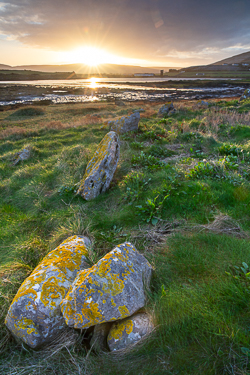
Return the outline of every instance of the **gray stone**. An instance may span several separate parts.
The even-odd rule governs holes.
[[[120,350],[128,348],[128,347],[137,343],[144,337],[152,331],[154,327],[152,322],[149,316],[145,313],[138,313],[133,316],[117,322],[113,323],[108,335],[107,341],[109,349],[112,351]]]
[[[15,157],[14,163],[13,164],[15,165],[19,163],[21,161],[28,160],[30,157],[30,149],[28,148],[26,148],[16,154]]]
[[[152,270],[151,266],[142,254],[139,253],[131,243],[125,243],[118,246],[109,253],[90,269],[79,272],[79,273],[68,293],[61,304],[62,312],[68,326],[82,329],[106,322],[122,319],[130,316],[144,306],[146,299],[144,288],[149,285]]]
[[[208,106],[210,104],[206,101],[201,100],[201,105]]]
[[[250,89],[246,89],[240,99],[240,101],[247,99],[250,97]]]
[[[34,270],[28,278],[23,283],[19,289],[10,307],[6,318],[5,323],[15,337],[22,340],[28,345],[33,348],[37,348],[47,343],[52,341],[67,327],[61,313],[60,304],[79,271],[88,268],[87,260],[88,252],[87,247],[91,243],[86,237],[80,236],[74,236],[69,238],[54,250],[50,252]]]
[[[124,116],[119,119],[115,121],[109,121],[108,124],[111,130],[117,132],[118,134],[122,134],[131,131],[137,131],[138,129],[140,118],[140,113],[137,111],[135,112],[129,116]]]
[[[174,107],[172,102],[170,102],[165,104],[159,109],[158,113],[158,117],[163,117],[168,115],[170,111],[174,110]]]
[[[84,175],[79,188],[77,194],[81,195],[84,199],[89,200],[93,199],[108,190],[114,174],[116,170],[119,159],[120,148],[119,139],[118,135],[112,131],[106,135],[98,146],[97,150],[92,158],[88,164]]]

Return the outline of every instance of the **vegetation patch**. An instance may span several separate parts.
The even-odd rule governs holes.
[[[250,268],[249,214],[250,202],[249,113],[246,101],[210,101],[209,107],[201,108],[195,101],[175,103],[176,113],[161,121],[155,117],[159,106],[147,107],[139,124],[139,130],[121,135],[120,157],[116,173],[108,191],[91,201],[84,201],[76,192],[87,165],[107,131],[102,126],[110,117],[117,118],[120,107],[102,104],[49,105],[45,108],[28,107],[14,110],[0,112],[0,283],[0,373],[29,375],[33,373],[66,375],[83,373],[90,374],[179,374],[248,374],[250,370],[250,306],[249,280]],[[96,354],[86,343],[91,331],[79,333],[76,345],[67,334],[42,351],[36,352],[14,341],[3,322],[12,300],[21,284],[45,256],[70,235],[86,235],[92,239],[93,246],[89,254],[90,262],[94,264],[118,244],[129,240],[155,267],[146,309],[152,314],[155,330],[143,343],[120,355]],[[13,156],[28,146],[32,150],[30,158],[13,166]],[[127,113],[133,112],[133,104],[126,104]],[[97,121],[91,114],[99,114]],[[18,122],[10,125],[11,118]]]

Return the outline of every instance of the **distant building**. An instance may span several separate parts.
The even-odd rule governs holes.
[[[204,73],[196,73],[196,76],[204,76]]]
[[[249,64],[247,63],[242,63],[242,66],[249,66]]]
[[[239,66],[239,64],[237,63],[233,63],[232,66]]]
[[[162,78],[164,74],[164,70],[160,70],[160,75]]]
[[[185,70],[184,70],[179,73],[185,73]]]
[[[136,73],[135,72],[134,77],[152,77],[156,75],[153,73]]]
[[[223,66],[227,66],[229,64],[227,63],[223,63]]]

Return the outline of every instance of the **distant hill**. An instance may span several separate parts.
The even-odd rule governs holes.
[[[210,65],[215,65],[232,64],[243,64],[245,63],[250,64],[250,51],[245,53],[244,53],[233,56],[229,58],[224,59],[220,61],[216,62]]]
[[[27,70],[53,73],[54,72],[70,72],[74,71],[77,74],[103,74],[126,75],[131,75],[137,73],[152,73],[159,74],[161,68],[156,68],[136,66],[125,65],[107,64],[102,64],[97,67],[90,67],[86,65],[82,64],[75,64],[53,65],[29,65],[15,66],[1,65],[0,63],[0,69],[19,70]],[[163,69],[167,70],[168,68]]]

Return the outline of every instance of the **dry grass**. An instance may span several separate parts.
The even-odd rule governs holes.
[[[214,221],[208,224],[200,225],[202,224],[187,224],[189,225],[183,227],[183,230],[188,231],[201,232],[205,231],[206,232],[210,232],[218,234],[223,234],[232,236],[240,238],[248,238],[249,236],[248,232],[243,231],[241,227],[237,221],[232,219],[229,215],[225,215],[221,213],[220,213],[215,216]]]

